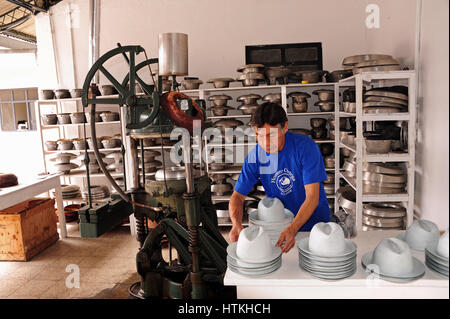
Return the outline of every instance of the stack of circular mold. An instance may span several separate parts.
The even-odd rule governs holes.
[[[382,163],[372,162],[374,163],[365,162],[362,169],[363,171],[363,190],[364,194],[381,194],[404,193],[407,181],[406,171],[400,166],[395,163]],[[347,177],[354,180],[356,175],[356,163],[352,160],[347,160],[344,162],[343,169]]]
[[[258,86],[259,82],[260,81],[265,79],[264,72],[264,65],[260,64],[249,64],[238,68],[237,71],[241,73],[242,73],[237,79],[237,81],[241,81],[243,86]]]
[[[321,112],[330,112],[334,111],[335,107],[334,100],[334,90],[328,89],[319,89],[312,92],[313,94],[318,96],[318,100],[314,105],[319,107]]]
[[[260,105],[256,102],[262,97],[260,95],[252,93],[253,94],[248,94],[239,96],[236,100],[242,103],[241,105],[236,108],[241,111],[243,115],[251,115],[259,106]]]
[[[292,92],[287,95],[288,98],[292,97],[292,108],[294,113],[303,113],[307,112],[308,108],[308,103],[307,99],[311,97],[311,95],[305,92]]]
[[[368,203],[363,205],[363,216],[362,218],[363,230],[380,230],[403,229],[405,228],[405,224],[406,210],[400,203],[388,202],[375,202],[373,203]]]
[[[227,106],[227,101],[232,99],[233,98],[227,95],[221,94],[219,95],[213,95],[208,98],[209,101],[211,101],[211,106],[207,109],[212,112],[214,116],[226,116],[228,112],[228,110],[234,109],[233,107]]]

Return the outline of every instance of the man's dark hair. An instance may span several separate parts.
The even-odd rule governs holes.
[[[258,107],[253,114],[251,118],[250,124],[253,126],[262,127],[265,123],[273,126],[280,124],[282,128],[287,121],[287,116],[285,111],[281,105],[277,103],[269,102],[265,102]]]

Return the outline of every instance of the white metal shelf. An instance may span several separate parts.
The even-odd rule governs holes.
[[[373,113],[374,114],[368,113],[364,113],[362,116],[362,121],[409,121],[410,117],[409,113],[377,113],[379,114]]]
[[[340,116],[343,117],[356,117],[356,113],[343,112],[339,112]]]
[[[407,210],[406,227],[410,226],[412,222],[414,214],[414,184],[415,162],[416,118],[416,76],[415,71],[406,71],[364,72],[348,78],[340,80],[335,87],[335,105],[340,105],[340,100],[339,96],[342,85],[355,87],[356,97],[356,113],[350,113],[342,112],[336,108],[335,123],[339,123],[340,117],[354,117],[356,124],[356,142],[354,147],[341,143],[340,139],[336,139],[335,150],[335,162],[340,163],[340,148],[346,148],[356,154],[356,172],[355,177],[351,177],[344,172],[339,174],[339,168],[335,167],[335,176],[340,178],[335,178],[335,187],[338,188],[341,177],[356,191],[356,224],[358,231],[362,231],[362,204],[368,202],[404,202]],[[363,135],[363,122],[369,121],[406,121],[408,125],[408,148],[407,153],[392,152],[385,154],[366,154]],[[407,183],[405,193],[397,194],[369,194],[363,193],[363,176],[362,167],[364,162],[407,162]],[[408,112],[402,113],[363,113],[363,86],[370,85],[374,87],[389,86],[389,81],[393,81],[396,85],[401,83],[408,87]],[[335,213],[340,208],[336,197],[335,202]],[[336,125],[335,136],[339,136],[339,127]]]
[[[325,87],[334,86],[335,83],[329,82],[320,82],[316,83],[310,83],[304,84],[296,83],[277,85],[269,85],[247,86],[235,86],[223,88],[203,88],[192,90],[181,90],[179,91],[186,94],[193,93],[197,93],[200,95],[201,92],[207,93],[212,92],[236,91],[245,90],[252,90],[275,89],[289,88],[304,87],[320,87],[327,86]]]
[[[328,115],[334,115],[335,112],[298,112],[300,113],[294,112],[286,112],[288,116],[311,116]]]
[[[84,125],[84,124],[89,125],[91,124],[89,123],[73,123],[69,124],[60,124],[46,125],[42,125],[41,128],[44,129],[48,129],[64,127],[76,127]],[[95,123],[100,125],[111,124],[117,124],[121,122],[119,121],[112,121],[108,122],[95,122]]]
[[[80,101],[81,101],[81,98],[67,98],[65,99],[55,99],[41,100],[37,100],[38,103],[45,104],[52,104],[60,102]]]
[[[235,115],[231,115],[217,116],[207,116],[207,119],[222,119],[239,118],[249,118],[252,116],[250,115],[239,114]]]
[[[408,201],[408,197],[409,197],[407,193],[403,193],[393,194],[389,193],[381,194],[371,194],[363,193],[362,200],[364,202],[391,202],[402,201],[400,202]],[[340,177],[343,178],[356,192],[356,182],[354,178],[349,176],[345,173],[340,173]]]
[[[406,162],[410,160],[410,155],[407,153],[398,153],[390,152],[392,153],[382,154],[366,154],[364,160],[364,161],[371,162]]]
[[[394,152],[378,154],[364,153],[364,150],[363,152],[363,156],[362,161],[365,162],[405,162],[409,161],[410,157],[408,153],[402,153]],[[357,146],[350,146],[346,144],[341,142],[340,145],[341,148],[345,148],[353,152],[353,153],[357,153],[355,147]]]
[[[76,170],[71,170],[70,173],[66,174],[62,174],[61,176],[86,176],[86,170],[83,169],[79,170],[74,169]],[[90,173],[90,177],[97,177],[106,176],[101,172],[99,173]],[[110,171],[111,176],[116,177],[122,177],[123,175],[123,173],[117,173],[113,171]]]
[[[389,80],[408,80],[412,77],[415,77],[415,70],[400,70],[396,71],[388,71],[368,72],[364,72],[339,80],[338,85],[349,85],[354,86],[359,79],[364,82],[382,81]]]
[[[45,156],[46,155],[50,155],[60,153],[83,153],[85,152],[84,148],[83,150],[70,149],[72,150],[60,150],[48,151],[44,151]],[[101,148],[97,149],[101,152],[118,151],[119,151],[122,149],[119,147],[115,148]],[[90,149],[86,150],[91,153],[95,151],[91,149]]]
[[[61,102],[81,101],[83,99],[80,97],[78,98],[73,98],[55,99],[41,100],[37,100],[38,103],[43,104],[49,104]],[[101,95],[99,96],[94,97],[98,99],[119,98],[119,94],[115,94],[113,95],[109,95],[103,96]],[[144,93],[137,93],[136,96],[140,96],[144,95]]]

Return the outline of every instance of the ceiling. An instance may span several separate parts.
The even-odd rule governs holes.
[[[12,45],[11,49],[19,49],[14,44],[15,41],[27,42],[32,45],[36,45],[36,37],[34,16],[42,12],[46,12],[49,7],[61,1],[62,0],[0,0],[0,46],[7,47]],[[22,46],[18,44],[20,48]]]

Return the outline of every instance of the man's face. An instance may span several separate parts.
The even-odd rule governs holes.
[[[287,131],[288,127],[287,121],[282,128],[280,124],[272,126],[268,124],[264,124],[264,126],[260,127],[252,126],[256,133],[256,139],[259,145],[268,153],[278,153],[281,148],[283,147],[284,143],[285,136],[284,136]]]

